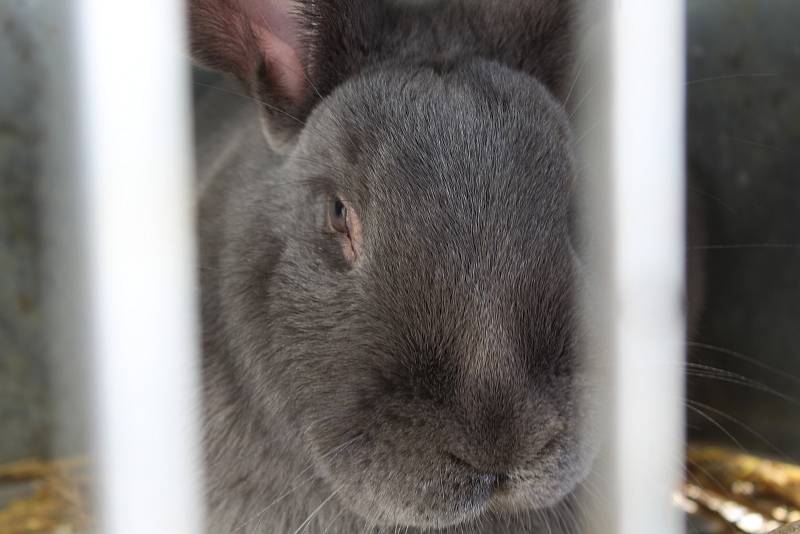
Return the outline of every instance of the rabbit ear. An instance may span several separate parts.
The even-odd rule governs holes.
[[[474,27],[481,28],[478,37],[484,55],[532,75],[545,85],[556,98],[563,101],[567,95],[573,78],[574,47],[573,36],[577,21],[576,10],[579,0],[557,0],[543,1],[521,0],[462,0],[472,10]]]
[[[190,0],[190,17],[192,52],[196,61],[204,66],[233,74],[243,81],[252,95],[262,103],[268,137],[275,149],[286,149],[301,128],[308,114],[320,98],[360,66],[358,55],[366,31],[370,27],[365,18],[377,0]]]
[[[191,0],[191,31],[193,55],[198,62],[208,67],[228,72],[246,81],[253,80],[261,67],[266,67],[270,80],[274,84],[276,92],[280,93],[288,100],[296,102],[303,100],[306,87],[304,60],[307,56],[302,40],[302,28],[295,0]]]
[[[296,0],[191,0],[190,9],[191,43],[193,56],[201,65],[233,74],[244,82],[253,96],[263,103],[267,136],[273,147],[279,150],[285,149],[302,125],[305,117],[303,111],[309,99],[312,86],[307,72],[309,56],[305,41],[304,28]]]

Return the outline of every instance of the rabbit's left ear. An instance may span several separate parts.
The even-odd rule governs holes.
[[[296,136],[316,103],[342,81],[356,72],[361,66],[368,50],[371,32],[379,26],[377,22],[379,1],[370,0],[190,0],[190,25],[193,56],[201,65],[233,74],[243,81],[253,96],[261,103],[266,120],[268,137],[275,149],[285,149]]]

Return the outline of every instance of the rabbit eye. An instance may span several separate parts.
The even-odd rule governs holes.
[[[353,209],[350,203],[338,196],[334,196],[329,199],[327,206],[327,223],[328,231],[336,234],[342,248],[342,252],[347,262],[352,265],[356,262],[361,255],[362,250],[363,234],[361,222],[358,215]]]
[[[344,202],[339,197],[334,197],[330,203],[329,208],[329,220],[331,228],[338,233],[349,235],[350,231],[348,217],[348,209]]]

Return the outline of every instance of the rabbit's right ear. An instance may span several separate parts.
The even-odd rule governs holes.
[[[197,62],[207,67],[233,74],[244,82],[253,97],[261,103],[267,126],[267,136],[275,149],[284,150],[288,148],[316,103],[344,79],[359,69],[369,44],[371,28],[376,27],[377,0],[190,0],[190,22],[192,53]]]

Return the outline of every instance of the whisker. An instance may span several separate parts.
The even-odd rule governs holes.
[[[750,388],[759,391],[770,394],[794,405],[800,406],[800,400],[794,398],[755,381],[747,379],[737,378],[737,375],[733,375],[725,373],[706,372],[690,371],[687,376],[699,378],[707,378],[716,380],[723,382]]]
[[[720,245],[702,245],[690,247],[691,250],[724,250],[757,249],[777,249],[800,250],[800,244],[762,243],[764,244],[742,244]]]
[[[774,451],[786,459],[796,462],[796,458],[775,446],[771,441],[748,425],[737,418],[718,409],[694,400],[690,400],[689,402],[701,407],[706,410],[713,412],[722,417],[736,424],[753,435],[768,446]]]
[[[209,84],[197,81],[193,81],[193,84],[198,86],[203,87],[249,100],[259,104],[271,110],[284,115],[298,123],[302,127],[305,123],[298,118],[278,107],[246,94],[224,88],[217,85]]]
[[[737,214],[736,210],[731,206],[725,202],[719,197],[708,192],[693,186],[687,185],[687,189],[689,192],[698,194],[714,201],[731,213],[735,215]]]
[[[594,83],[586,92],[577,105],[574,110],[570,113],[569,118],[571,121],[575,117],[582,106],[588,98],[594,91]]]
[[[685,85],[689,86],[718,81],[738,79],[773,77],[778,77],[782,74],[771,72],[767,72],[763,73],[735,74],[702,78],[688,81]]]
[[[339,488],[333,491],[331,495],[327,498],[313,511],[311,513],[306,520],[302,522],[300,526],[295,530],[293,534],[299,534],[302,529],[309,523],[330,500],[334,498],[337,493],[342,490],[344,486],[340,486]]]
[[[314,474],[299,483],[295,484],[299,478],[314,467],[313,462],[299,473],[287,484],[293,486],[289,490],[279,496],[254,516],[239,526],[235,528],[233,532],[237,532],[256,521],[261,519],[265,513],[271,509],[275,505],[299,489],[305,486],[316,479],[318,475]],[[327,453],[320,457],[323,459],[337,455],[363,435],[359,434],[354,437],[343,444],[332,449]]]
[[[739,440],[738,440],[721,424],[712,417],[705,413],[698,407],[694,406],[691,401],[687,401],[686,406],[695,413],[696,413],[711,423],[721,431],[729,438],[733,441],[733,442],[741,451],[746,452],[746,449]]]
[[[233,528],[233,532],[238,532],[246,527],[263,518],[264,514],[274,506],[299,489],[310,483],[316,479],[316,475],[312,475],[312,476],[300,483],[294,486],[289,490],[279,496],[254,516],[237,527]]]
[[[759,148],[770,150],[776,152],[782,152],[781,148],[776,146],[766,144],[750,140],[737,137],[729,136],[723,136],[726,138],[738,143],[754,147]]]
[[[708,350],[729,356],[746,362],[760,368],[771,372],[800,385],[800,378],[776,367],[766,364],[754,358],[733,350],[713,345],[698,342],[688,341],[687,346]]]
[[[590,125],[574,142],[576,146],[580,144],[589,134],[601,124],[601,121],[596,121]]]
[[[687,467],[701,472],[704,477],[706,477],[707,481],[712,483],[714,487],[713,491],[715,491],[721,494],[727,494],[731,491],[729,485],[724,482],[707,468],[700,464],[699,462],[690,460],[687,457]],[[703,484],[703,479],[697,476],[694,476],[692,482],[699,487],[707,487],[707,484]]]
[[[686,373],[688,377],[707,378],[742,386],[766,393],[781,399],[794,405],[800,406],[800,399],[793,397],[765,384],[736,373],[708,365],[691,362],[665,360],[661,361],[649,361],[645,363],[648,365],[685,365],[686,369]],[[599,371],[608,367],[599,363],[596,367]],[[773,372],[783,373],[783,372],[773,368]],[[797,381],[793,377],[792,381]]]
[[[581,75],[583,70],[589,59],[589,56],[583,58],[577,70],[564,101],[563,108],[567,108],[574,90]]]
[[[337,514],[335,514],[331,521],[328,523],[322,534],[327,534],[329,530],[338,519],[344,514],[345,510],[343,507]]]

